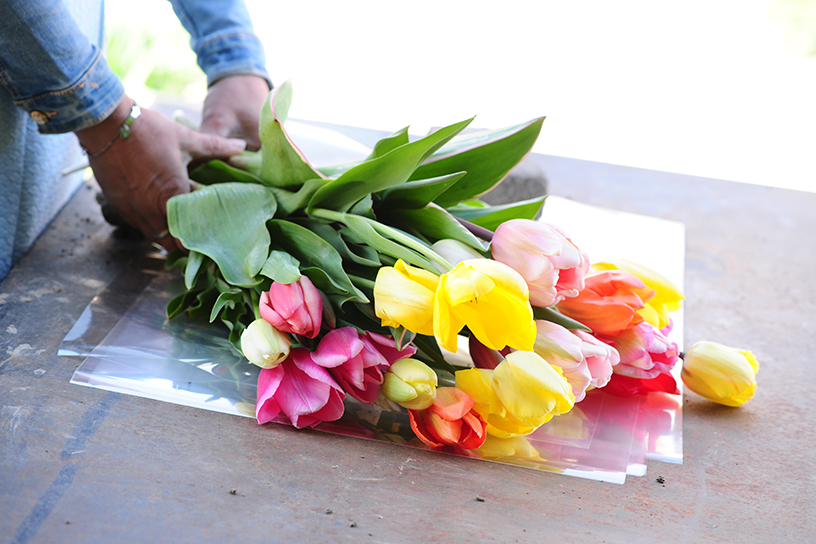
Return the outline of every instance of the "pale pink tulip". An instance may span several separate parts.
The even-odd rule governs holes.
[[[306,276],[302,276],[298,281],[287,284],[273,282],[269,291],[261,294],[260,301],[260,315],[274,327],[280,331],[312,338],[316,337],[320,331],[323,307],[323,301],[318,290]]]
[[[534,351],[552,365],[561,368],[564,377],[570,386],[576,402],[582,401],[592,380],[592,376],[587,362],[583,354],[582,347],[583,341],[566,328],[551,322],[540,320],[536,320],[537,335],[534,347]]]
[[[312,357],[315,363],[327,369],[346,393],[363,403],[372,403],[378,396],[380,387],[383,382],[383,372],[387,370],[394,361],[412,356],[417,349],[409,345],[402,350],[397,350],[393,339],[382,335],[368,332],[362,335],[353,327],[343,327],[329,332],[321,340]]]
[[[503,223],[496,229],[491,244],[491,254],[494,259],[507,265],[519,272],[528,284],[531,304],[540,307],[549,307],[569,297],[575,297],[584,287],[583,279],[589,268],[589,260],[567,237],[554,226],[541,222],[523,219],[514,219]]]
[[[581,349],[588,366],[591,377],[590,386],[597,388],[604,387],[609,381],[612,375],[614,366],[620,364],[620,356],[615,348],[603,342],[591,334],[581,330],[573,330],[572,333],[582,340]]]
[[[663,333],[668,329],[660,330],[645,321],[632,328],[624,331],[614,337],[602,337],[603,340],[613,346],[620,353],[620,363],[614,367],[614,373],[640,379],[651,379],[656,377],[662,372],[669,372],[674,366],[678,360],[679,351],[676,343],[670,341]]]
[[[313,427],[324,421],[334,421],[343,416],[345,393],[324,368],[314,362],[309,351],[304,348],[291,349],[288,359],[272,369],[262,369],[258,378],[256,416],[258,423],[262,424],[272,420],[282,412],[296,428]]]

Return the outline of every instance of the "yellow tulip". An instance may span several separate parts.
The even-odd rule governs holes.
[[[456,372],[456,387],[468,393],[475,401],[474,409],[486,420],[488,433],[499,438],[508,438],[528,435],[555,415],[568,412],[574,406],[574,398],[571,389],[558,368],[551,365],[534,352],[516,351],[511,353],[493,370],[474,368]]]
[[[630,273],[642,280],[647,286],[656,292],[655,296],[645,303],[645,307],[637,312],[647,322],[659,329],[666,327],[670,322],[668,313],[680,309],[682,300],[686,297],[670,281],[656,271],[634,262],[622,259],[617,259],[606,262],[594,263],[590,269],[594,272],[609,270],[622,270]]]
[[[379,269],[374,286],[375,314],[381,320],[383,326],[397,327],[402,326],[415,333],[433,336],[434,297],[439,281],[439,276],[425,270],[408,265],[399,259],[394,267],[383,267]]]
[[[685,355],[681,377],[685,385],[691,390],[707,399],[720,404],[735,407],[741,406],[753,397],[757,384],[755,379],[759,366],[753,352],[734,348],[713,342],[697,342]]]
[[[441,276],[434,300],[433,331],[434,335],[441,346],[449,351],[456,351],[456,336],[465,325],[479,341],[490,349],[500,350],[507,346],[522,350],[532,350],[536,335],[536,329],[530,304],[528,288],[520,274],[504,264],[489,259],[474,259],[461,262],[451,271]]]
[[[436,389],[438,381],[436,372],[419,360],[408,358],[395,361],[390,367],[384,378],[381,390],[385,397],[405,408],[415,410],[424,410],[432,405],[436,397]]]

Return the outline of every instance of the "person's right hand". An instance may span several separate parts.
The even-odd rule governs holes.
[[[242,140],[225,138],[211,134],[201,134],[186,128],[153,111],[142,108],[140,117],[131,124],[130,136],[126,139],[117,139],[110,148],[99,156],[90,159],[90,164],[106,199],[120,214],[125,221],[137,228],[149,239],[161,244],[168,252],[179,246],[168,234],[166,203],[173,196],[191,191],[186,165],[192,160],[230,157],[242,152],[247,144]],[[92,154],[107,145],[127,118],[134,102],[126,97],[113,113],[99,125],[76,132],[81,144]]]

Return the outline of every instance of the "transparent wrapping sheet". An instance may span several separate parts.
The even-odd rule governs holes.
[[[164,271],[160,255],[146,255],[120,275],[87,307],[60,347],[60,355],[87,357],[73,375],[72,383],[241,416],[254,417],[258,368],[244,360],[229,344],[225,328],[181,315],[169,322],[164,311],[168,300],[184,287],[179,276]],[[528,437],[501,440],[491,437],[479,453],[445,450],[450,453],[608,482],[623,483],[627,474],[637,476],[646,474],[646,459],[682,463],[682,395],[654,394],[641,398],[619,398],[595,389],[569,413],[555,418]],[[681,224],[591,207],[552,197],[547,202],[543,219],[564,227],[579,247],[587,251],[593,261],[613,256],[634,260],[661,272],[682,288],[684,245],[684,230]],[[412,434],[406,412],[393,406],[365,405],[347,397],[345,414],[340,421],[320,424],[316,430],[428,449]],[[674,312],[675,327],[670,337],[682,347],[682,312]],[[641,252],[643,246],[653,250],[659,245],[664,253]],[[603,240],[594,238],[602,230]]]

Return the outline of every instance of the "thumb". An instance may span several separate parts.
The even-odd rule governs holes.
[[[241,139],[231,138],[225,138],[217,135],[200,133],[188,130],[185,136],[181,142],[181,147],[183,151],[190,155],[191,159],[200,159],[226,157],[233,156],[239,154],[245,150],[247,145],[245,141]]]

